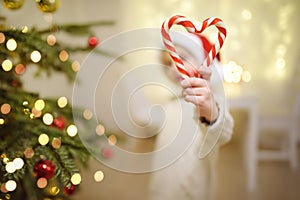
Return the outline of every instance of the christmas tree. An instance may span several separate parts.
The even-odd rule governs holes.
[[[74,80],[76,73],[80,66],[79,62],[70,60],[70,55],[75,52],[89,52],[99,43],[90,28],[94,26],[111,25],[112,21],[103,21],[84,24],[59,25],[53,24],[47,29],[39,30],[25,26],[21,28],[9,27],[5,24],[5,16],[0,16],[0,62],[1,66],[0,73],[0,169],[0,199],[24,199],[67,198],[77,188],[81,181],[81,176],[77,165],[78,161],[85,166],[90,155],[82,143],[78,135],[78,130],[73,120],[73,109],[66,97],[50,98],[41,98],[39,94],[27,91],[22,86],[22,74],[33,65],[37,66],[37,75],[44,72],[50,75],[54,72],[64,73],[70,81]],[[60,32],[89,38],[86,46],[72,46],[59,42],[55,34]],[[57,8],[56,1],[36,1],[43,12],[53,12]],[[10,9],[16,9],[22,7],[23,1],[15,1],[3,0],[4,5]],[[83,115],[82,119],[86,120]]]

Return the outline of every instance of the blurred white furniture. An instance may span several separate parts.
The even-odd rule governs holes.
[[[257,99],[253,97],[232,97],[228,98],[228,103],[229,109],[237,110],[243,110],[247,111],[248,115],[248,119],[247,128],[245,131],[246,134],[244,140],[244,164],[246,169],[247,183],[247,190],[252,191],[256,188],[257,169],[257,165],[258,161],[265,160],[286,160],[290,162],[291,169],[296,170],[298,166],[297,143],[297,135],[300,131],[297,122],[299,122],[300,110],[300,90],[296,96],[296,97],[291,116],[287,117],[279,117],[265,118],[261,119],[258,114]],[[261,150],[259,148],[259,132],[266,129],[279,131],[283,131],[286,141],[282,147],[281,151]]]
[[[299,121],[300,111],[300,89],[296,96],[295,100],[292,106],[292,110],[290,116],[275,116],[264,118],[263,116],[259,121],[259,131],[263,133],[263,131],[271,131],[270,133],[274,132],[279,133],[282,138],[281,143],[279,148],[264,150],[260,150],[258,155],[258,159],[263,161],[276,160],[284,160],[289,161],[292,170],[296,170],[298,166],[298,160],[297,149],[298,139],[299,127],[297,127]]]
[[[248,121],[247,128],[245,132],[246,133],[244,145],[244,164],[246,169],[247,183],[247,187],[249,191],[253,191],[255,189],[257,168],[258,146],[258,117],[257,102],[256,98],[252,97],[231,97],[233,98],[228,98],[228,103],[229,109],[234,109],[243,110],[247,111],[248,115]]]

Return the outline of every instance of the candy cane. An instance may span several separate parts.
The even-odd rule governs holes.
[[[203,66],[207,66],[206,67],[210,66],[212,62],[223,45],[224,41],[226,37],[226,29],[224,24],[222,20],[218,18],[208,18],[202,22],[202,26],[198,28],[189,20],[185,17],[180,15],[174,15],[164,21],[161,28],[161,32],[163,40],[163,42],[169,53],[172,59],[175,63],[178,70],[181,74],[188,76],[190,76],[187,70],[184,66],[183,62],[177,53],[175,47],[169,34],[170,28],[175,24],[183,26],[189,33],[195,33],[199,34],[203,32],[207,27],[214,25],[218,30],[218,38],[217,42],[213,45],[211,50],[209,51],[207,56],[204,61]]]

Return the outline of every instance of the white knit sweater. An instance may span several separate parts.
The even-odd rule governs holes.
[[[234,122],[227,108],[226,101],[221,81],[216,81],[217,77],[212,77],[214,95],[219,108],[219,115],[217,121],[212,125],[208,125],[201,122],[196,114],[194,105],[186,102],[182,99],[175,99],[164,105],[164,122],[159,134],[157,136],[155,145],[159,155],[152,158],[152,164],[154,169],[160,169],[151,173],[149,189],[149,200],[209,200],[213,199],[216,180],[215,171],[218,156],[219,146],[223,145],[231,139],[233,126]],[[173,146],[164,154],[158,151],[169,146]]]

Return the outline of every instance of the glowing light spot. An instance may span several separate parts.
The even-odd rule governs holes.
[[[0,44],[4,42],[5,40],[5,36],[1,31],[0,33]]]
[[[49,125],[51,125],[53,122],[53,118],[52,114],[48,113],[45,113],[43,116],[43,120],[44,124]]]
[[[59,59],[63,62],[67,61],[69,57],[69,55],[67,51],[63,50],[59,53]]]
[[[56,44],[56,37],[54,35],[50,34],[49,36],[48,34],[47,41],[48,45],[53,46]]]
[[[49,136],[46,134],[41,134],[38,138],[38,142],[42,145],[44,146],[48,144],[49,140]]]
[[[33,117],[37,118],[41,116],[42,112],[41,110],[37,110],[36,108],[33,108],[31,112],[33,112],[30,114],[33,114]]]
[[[248,82],[250,82],[252,78],[252,76],[250,72],[248,71],[244,71],[242,75],[242,80],[247,83]]]
[[[3,163],[7,164],[9,162],[9,158],[5,157],[7,158],[3,158]]]
[[[79,185],[81,181],[81,175],[78,173],[76,173],[72,175],[71,180],[72,184],[75,185]]]
[[[241,81],[243,72],[243,68],[235,62],[233,61],[229,61],[227,65],[224,66],[224,76],[225,82],[232,83],[239,83]]]
[[[102,136],[105,132],[105,127],[103,125],[99,124],[98,126],[97,124],[96,130],[96,134],[100,136]]]
[[[24,166],[24,162],[23,159],[19,158],[15,158],[13,161],[13,163],[16,170],[17,168],[17,170],[22,168]]]
[[[2,118],[0,118],[0,125],[3,125],[5,122],[6,121]]]
[[[0,110],[2,114],[6,114],[10,113],[11,109],[11,108],[10,104],[6,103],[4,103],[4,105],[3,103],[0,109]]]
[[[44,100],[40,99],[39,99],[35,101],[34,106],[36,110],[40,111],[44,109],[45,108],[45,104]]]
[[[60,148],[61,144],[61,140],[58,138],[53,138],[52,143],[51,143],[53,148],[58,149]]]
[[[31,148],[27,148],[26,150],[25,148],[24,155],[26,158],[32,158],[34,155],[34,150]]]
[[[58,106],[61,108],[63,108],[67,106],[68,102],[67,98],[65,97],[60,97],[57,102]]]
[[[22,75],[25,71],[25,66],[22,64],[17,64],[15,68],[15,72],[19,75]]]
[[[72,69],[75,73],[76,72],[80,70],[80,63],[78,61],[74,61],[72,64]]]
[[[10,180],[6,182],[5,186],[6,190],[10,191],[10,192],[15,190],[17,186],[16,182],[14,180]]]
[[[1,192],[5,193],[10,192],[6,189],[5,184],[6,183],[2,183],[0,187]]]
[[[48,183],[47,179],[42,177],[43,178],[39,178],[37,181],[37,187],[43,189],[41,188],[46,188],[46,187]]]
[[[32,52],[30,57],[32,61],[32,62],[36,63],[40,61],[41,59],[41,53],[38,51],[36,50]]]
[[[108,143],[111,145],[115,145],[117,142],[117,137],[114,135],[110,135],[108,138]]]
[[[16,50],[17,46],[17,41],[16,43],[15,39],[12,38],[8,40],[6,44],[7,49],[11,51],[12,51]]]
[[[7,157],[6,154],[2,153],[4,154],[1,154],[0,158],[2,158],[2,159]]]
[[[73,137],[77,135],[78,130],[76,126],[72,124],[68,126],[67,129],[67,134],[71,137]]]
[[[232,81],[234,83],[239,83],[241,80],[241,76],[235,75],[234,74]]]
[[[12,69],[13,65],[12,61],[8,59],[7,59],[2,62],[2,67],[4,71],[10,71]]]
[[[34,119],[35,117],[36,116],[32,113],[30,113],[29,117],[31,118],[29,119]]]
[[[83,116],[86,120],[90,120],[93,116],[92,110],[91,112],[89,109],[85,109],[83,112]]]
[[[101,171],[96,171],[94,174],[94,180],[97,182],[101,182],[104,178],[104,173]]]
[[[16,169],[14,165],[13,162],[8,162],[5,167],[5,170],[9,173],[13,173],[17,170]]]
[[[24,26],[22,29],[22,33],[27,33],[28,31],[28,26]]]

